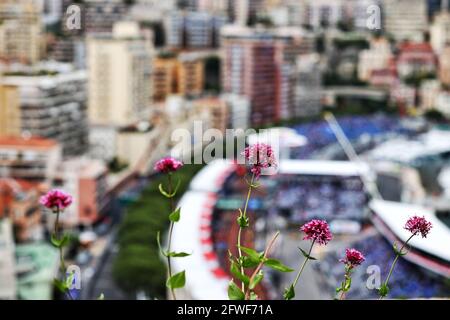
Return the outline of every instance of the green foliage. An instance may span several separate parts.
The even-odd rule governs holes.
[[[387,296],[389,292],[389,288],[386,284],[382,284],[379,289],[378,292],[380,296],[381,297],[385,297]]]
[[[183,288],[185,285],[186,280],[185,271],[183,271],[174,275],[167,280],[166,285],[168,288],[172,289]]]
[[[239,287],[235,284],[233,280],[231,280],[228,287],[228,296],[230,300],[243,300],[245,299],[245,295]]]
[[[121,289],[132,294],[141,290],[147,293],[151,298],[164,298],[166,294],[166,268],[160,257],[160,251],[156,240],[158,231],[164,232],[169,226],[168,212],[169,208],[167,199],[161,196],[159,189],[159,184],[167,185],[167,176],[162,175],[155,178],[143,192],[138,200],[130,204],[118,230],[118,236],[119,252],[113,265],[113,277]],[[186,190],[192,177],[201,169],[202,165],[186,165],[174,175],[181,181],[176,195],[174,199],[176,201]],[[190,253],[176,252],[169,253],[173,258],[185,256]]]
[[[283,295],[284,299],[287,300],[292,300],[295,296],[295,291],[293,285],[290,285],[290,287],[286,289],[285,290],[284,294]]]
[[[169,220],[173,222],[178,222],[180,219],[180,214],[181,208],[177,208],[176,210],[169,215]]]
[[[290,272],[294,271],[294,270],[285,265],[280,261],[276,259],[266,259],[264,263],[266,266],[278,271],[283,272]]]

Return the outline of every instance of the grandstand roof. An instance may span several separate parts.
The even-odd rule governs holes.
[[[450,262],[450,250],[447,249],[450,242],[450,229],[441,221],[437,218],[433,210],[417,205],[379,200],[371,200],[370,207],[375,213],[400,240],[405,241],[410,237],[411,233],[403,228],[408,218],[414,215],[423,216],[432,223],[433,227],[427,238],[415,237],[410,241],[411,246],[429,254]]]
[[[368,165],[364,163],[359,164],[348,161],[328,161],[306,160],[284,160],[279,163],[279,173],[284,174],[292,174],[315,175],[351,176],[369,175],[371,171]]]

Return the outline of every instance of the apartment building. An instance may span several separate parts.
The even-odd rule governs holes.
[[[0,58],[11,61],[15,61],[28,64],[36,63],[42,55],[43,27],[41,19],[41,12],[37,3],[33,0],[1,0],[0,5]]]
[[[51,65],[52,64],[6,72],[0,81],[2,85],[18,87],[20,102],[20,122],[21,132],[27,134],[55,140],[61,143],[64,155],[80,155],[86,151],[88,145],[87,100],[86,91],[87,73],[82,70],[73,71],[70,65],[61,64]]]
[[[20,99],[19,92],[18,88],[14,86],[2,85],[0,83],[0,136],[11,135],[20,135],[21,131],[21,122]]]
[[[152,94],[151,64],[153,53],[153,49],[149,40],[140,33],[138,25],[132,22],[120,22],[115,25],[112,36],[101,36],[89,37],[87,41],[87,48],[89,71],[89,96],[88,100],[89,108],[89,119],[91,124],[100,125],[104,124],[122,126],[142,120],[148,120],[150,113],[150,105]]]
[[[419,42],[424,40],[424,33],[428,27],[427,0],[383,0],[383,7],[384,27],[387,34],[398,41],[406,40],[417,41]]]
[[[32,182],[50,181],[55,175],[58,166],[62,158],[62,153],[60,145],[56,141],[48,139],[36,137],[0,137],[0,176],[7,177],[14,179],[25,180]]]
[[[296,58],[299,54],[311,52],[312,47],[309,35],[298,29],[282,28],[275,30],[228,26],[222,30],[222,44],[224,60],[222,78],[224,92],[243,95],[249,98],[251,106],[250,123],[256,125],[268,123],[291,116],[295,101],[294,92],[296,72],[295,70]]]

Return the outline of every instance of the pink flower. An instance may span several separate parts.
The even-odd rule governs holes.
[[[154,169],[159,172],[165,173],[169,173],[174,172],[181,168],[184,164],[182,162],[171,157],[167,157],[158,161],[155,166]]]
[[[278,165],[277,164],[273,150],[271,146],[263,143],[258,143],[245,148],[242,154],[251,167],[251,171],[254,175],[257,180],[261,174],[261,170],[264,168],[275,167]]]
[[[330,231],[328,223],[324,220],[312,220],[305,224],[299,229],[307,235],[302,240],[312,240],[317,242],[322,245],[326,245],[332,238],[332,235]]]
[[[346,255],[345,259],[342,259],[339,261],[349,265],[351,267],[359,266],[361,264],[365,261],[365,258],[363,254],[359,251],[355,249],[351,248],[352,249],[346,249]]]
[[[423,217],[414,216],[410,218],[407,221],[404,228],[414,234],[420,233],[422,237],[422,238],[426,238],[427,235],[430,231],[433,225],[429,222]]]
[[[44,206],[54,211],[61,210],[63,210],[72,204],[73,198],[72,200],[72,196],[61,190],[56,189],[52,189],[54,190],[51,190],[45,195],[40,198],[40,203]]]

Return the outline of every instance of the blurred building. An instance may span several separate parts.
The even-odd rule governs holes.
[[[313,53],[308,55],[300,55],[297,60],[297,76],[295,88],[295,100],[294,109],[290,114],[291,117],[309,117],[318,115],[322,110],[322,74],[319,63],[319,57]]]
[[[84,25],[83,25],[85,34],[110,34],[113,30],[113,26],[116,22],[124,19],[128,11],[127,3],[121,0],[85,0],[82,5],[84,18]],[[74,2],[69,0],[68,0],[66,7]]]
[[[229,122],[227,128],[237,129],[241,129],[246,130],[249,126],[250,112],[251,108],[249,99],[245,96],[234,94],[224,94],[220,97],[228,104],[229,108]]]
[[[55,178],[54,183],[62,189],[71,194],[74,200],[72,205],[66,209],[61,221],[67,225],[73,226],[80,225],[91,225],[98,220],[100,214],[105,208],[109,200],[107,196],[107,180],[108,170],[102,161],[83,158],[74,158],[65,161],[61,164],[58,176]]]
[[[436,103],[435,108],[442,113],[447,117],[450,117],[450,92],[448,91],[441,91],[436,98]]]
[[[423,80],[420,86],[420,109],[424,112],[435,108],[436,106],[436,100],[439,95],[441,92],[441,85],[439,81],[435,79],[432,79],[428,80]]]
[[[397,69],[400,77],[406,77],[420,75],[422,76],[436,73],[437,69],[437,59],[430,44],[428,43],[405,43],[400,46],[398,55],[397,60]]]
[[[313,47],[311,39],[308,35],[299,29],[284,28],[275,30],[246,28],[234,26],[223,28],[222,37],[224,58],[222,75],[223,89],[226,93],[230,93],[247,96],[250,100],[251,106],[250,120],[252,124],[270,123],[284,117],[289,117],[295,101],[294,91],[296,75],[295,65],[298,54],[311,52]]]
[[[10,178],[37,182],[42,181],[48,181],[52,179],[57,172],[57,168],[61,160],[61,148],[56,141],[42,138],[34,137],[23,138],[19,137],[0,137],[0,175],[4,177],[10,177]]]
[[[383,0],[383,9],[384,27],[388,36],[392,36],[397,41],[405,40],[418,41],[423,41],[424,37],[424,33],[428,27],[428,17],[426,0]]]
[[[371,41],[370,45],[370,49],[363,50],[359,53],[358,70],[358,78],[362,81],[368,81],[372,72],[373,71],[387,68],[393,56],[389,41],[385,38],[376,38]]]
[[[20,135],[21,131],[21,120],[20,101],[18,88],[14,86],[8,86],[0,84],[0,136],[9,135]],[[1,83],[1,77],[0,80]]]
[[[42,41],[43,27],[41,19],[41,12],[37,3],[33,0],[1,0],[0,5],[0,58],[13,61],[18,61],[23,63],[32,64],[36,62],[40,59],[42,51]]]
[[[8,219],[0,219],[0,254],[1,258],[0,269],[0,300],[12,300],[17,298],[16,270],[15,255],[15,245],[13,235],[13,230],[11,221]]]
[[[42,223],[42,211],[39,203],[39,199],[44,189],[42,184],[37,182],[32,182],[25,180],[20,180],[9,178],[0,178],[0,190],[1,194],[0,201],[0,217],[7,217],[12,221],[14,228],[14,233],[16,242],[21,242],[42,240],[44,231]]]
[[[85,71],[72,71],[70,65],[64,65],[46,66],[39,67],[7,71],[0,80],[3,85],[13,86],[17,87],[20,95],[20,120],[22,132],[28,134],[56,140],[62,144],[64,155],[83,154],[87,148],[88,130],[86,96],[86,86],[87,76]]]
[[[154,59],[153,70],[153,95],[154,101],[159,102],[164,101],[169,95],[176,94],[193,97],[198,96],[203,92],[204,84],[204,62],[202,56],[195,53],[182,53],[180,54],[166,55],[162,54],[158,57]]]
[[[86,48],[85,41],[73,38],[69,38],[64,38],[56,39],[54,43],[51,44],[48,54],[50,58],[56,61],[66,63],[72,63],[78,69],[86,69]]]
[[[202,57],[194,53],[185,53],[179,55],[178,60],[178,68],[177,72],[178,84],[178,88],[177,93],[184,96],[199,96],[203,92],[204,86],[204,62],[202,59]]]
[[[148,119],[150,111],[151,94],[151,62],[153,51],[150,41],[141,34],[137,24],[132,22],[122,22],[115,24],[112,36],[103,36],[89,37],[87,46],[89,71],[89,119],[92,124],[127,125],[136,121]]]
[[[450,84],[450,46],[446,46],[441,52],[439,56],[439,78],[441,82],[445,85],[449,86]]]
[[[328,1],[330,0],[315,0],[311,1],[308,1],[307,8],[307,12],[306,23],[315,29],[323,27],[336,27],[338,23],[344,20],[345,16],[345,9],[346,3],[342,0]]]
[[[214,15],[206,12],[180,11],[174,11],[169,14],[165,21],[166,38],[167,46],[174,48],[211,48],[219,46],[219,39],[220,29],[227,23],[227,17],[223,15]]]
[[[219,98],[202,98],[204,99],[199,99],[192,102],[192,106],[195,112],[200,113],[205,113],[209,115],[210,119],[211,128],[217,129],[224,133],[227,128],[229,116],[229,112],[227,103],[223,100]]]
[[[49,300],[53,299],[54,286],[53,281],[58,271],[59,263],[58,250],[48,243],[40,242],[17,245],[15,250],[17,279],[17,298],[23,300]]]
[[[43,18],[42,18],[45,25],[53,25],[59,22],[61,19],[63,11],[63,0],[34,0],[39,4],[42,9],[41,10],[43,14]]]

